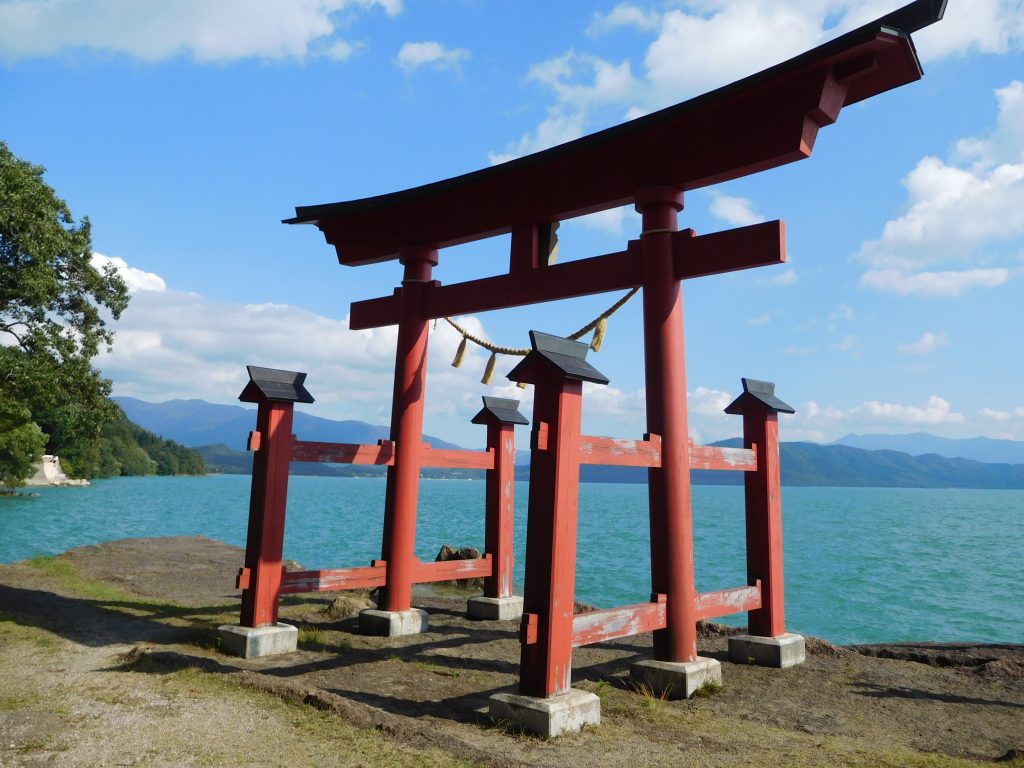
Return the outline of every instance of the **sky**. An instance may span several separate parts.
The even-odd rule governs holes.
[[[482,0],[0,0],[0,137],[17,156],[46,167],[46,180],[93,229],[94,262],[117,266],[133,291],[113,348],[95,361],[118,394],[158,402],[185,397],[232,404],[247,380],[245,364],[304,371],[316,403],[302,410],[328,418],[388,423],[396,330],[349,331],[350,302],[390,294],[402,277],[398,263],[343,268],[316,227],[283,225],[297,206],[356,199],[455,176],[545,148],[671,105],[779,63],[899,6],[899,0],[760,0],[497,2]],[[837,123],[821,130],[811,158],[750,177],[688,193],[679,223],[702,234],[774,219],[787,223],[788,264],[687,281],[684,286],[688,404],[692,437],[704,443],[740,434],[741,424],[721,411],[741,390],[741,376],[775,381],[777,394],[798,412],[781,420],[781,439],[829,442],[849,433],[929,432],[945,436],[1024,439],[1024,367],[1020,307],[1024,290],[1024,1],[950,0],[944,21],[913,36],[926,72],[922,80],[844,109]],[[482,430],[469,424],[484,394],[515,397],[529,416],[532,396],[504,379],[517,359],[500,357],[492,386],[479,383],[488,355],[472,346],[461,368],[450,365],[461,336],[441,321],[431,330],[425,431],[472,448],[484,442]],[[611,319],[603,348],[588,358],[612,383],[585,389],[584,431],[637,439],[645,432],[640,298],[635,298]],[[504,346],[527,346],[529,329],[567,336],[620,297],[605,295],[459,318],[464,325]],[[559,261],[619,251],[640,232],[637,214],[622,208],[562,223]],[[449,284],[506,271],[509,239],[501,237],[442,251],[435,278]]]

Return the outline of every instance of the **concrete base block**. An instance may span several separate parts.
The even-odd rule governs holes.
[[[469,618],[489,620],[511,620],[521,618],[523,611],[523,596],[512,596],[500,598],[494,598],[477,596],[467,599],[467,614]]]
[[[545,737],[553,737],[564,733],[578,731],[589,725],[598,725],[600,721],[600,700],[595,694],[571,688],[568,692],[549,698],[541,698],[508,693],[498,693],[490,697],[489,715],[494,721],[508,720],[520,725],[527,731]]]
[[[689,698],[705,684],[722,685],[721,665],[718,660],[699,656],[695,662],[669,662],[654,660],[645,660],[631,664],[630,673],[633,679],[649,687],[655,695],[673,699]]]
[[[803,663],[805,659],[805,641],[802,635],[791,633],[785,633],[775,637],[767,637],[747,635],[738,635],[730,637],[728,643],[730,660],[737,663],[745,663],[777,668],[787,668]]]
[[[372,609],[366,609],[359,612],[359,622],[360,630],[366,634],[377,636],[391,637],[418,634],[425,631],[428,627],[428,615],[426,611],[421,609],[412,608],[405,611],[387,611]]]
[[[247,658],[253,658],[297,651],[298,629],[293,625],[278,623],[274,625],[256,628],[234,625],[223,625],[218,628],[218,636],[226,653]]]

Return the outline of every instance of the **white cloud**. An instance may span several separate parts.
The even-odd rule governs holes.
[[[971,289],[997,287],[1007,282],[1013,274],[1007,265],[1015,262],[1024,241],[1024,82],[1016,81],[994,92],[1000,107],[994,130],[987,138],[969,137],[958,142],[950,160],[925,156],[903,180],[908,193],[906,213],[886,224],[879,238],[863,244],[858,257],[870,267],[860,278],[860,287],[904,295],[913,294],[956,297]]]
[[[325,54],[328,58],[337,61],[345,61],[352,57],[355,53],[363,47],[361,44],[354,44],[344,40],[337,41],[328,48]]]
[[[754,210],[752,202],[748,199],[743,197],[727,196],[716,191],[713,194],[710,211],[713,216],[733,226],[746,226],[764,222],[766,218]]]
[[[1019,0],[969,0],[961,2],[949,2],[943,21],[914,35],[923,59],[929,61],[976,52],[992,54],[1002,54],[1014,49],[1019,49],[1024,39],[1024,9]]]
[[[389,422],[396,337],[395,327],[355,332],[349,329],[347,319],[329,318],[286,304],[230,304],[196,294],[167,289],[160,277],[134,269],[117,259],[111,261],[127,276],[146,276],[142,286],[134,283],[132,301],[120,320],[113,324],[116,335],[113,351],[101,353],[96,363],[106,377],[113,379],[115,394],[156,401],[178,398],[199,398],[214,402],[232,402],[246,382],[246,363],[308,372],[307,384],[317,401],[309,410],[327,418],[353,418],[384,425]],[[450,365],[462,336],[445,323],[439,323],[430,332],[428,393],[426,412],[429,433],[464,437],[468,446],[484,440],[467,422],[480,408],[480,395],[495,391],[479,383],[487,356],[472,343],[462,367],[457,370]],[[473,333],[487,337],[484,328],[476,317],[461,317],[459,321]],[[501,357],[494,381],[498,385],[513,362],[511,358]]]
[[[698,386],[696,389],[687,393],[689,410],[693,413],[706,416],[722,416],[724,409],[733,401],[734,396],[727,392]]]
[[[625,233],[627,222],[633,229],[633,234],[639,234],[641,223],[640,217],[632,206],[618,207],[579,217],[571,221],[584,227],[611,235],[620,236]]]
[[[166,290],[166,282],[158,275],[131,267],[121,258],[107,256],[97,252],[93,252],[90,262],[93,267],[101,270],[109,265],[115,268],[120,276],[127,286],[130,293],[134,294],[140,291],[152,291],[161,292]]]
[[[301,58],[315,52],[322,43],[334,59],[344,50],[342,41],[330,42],[338,27],[333,16],[344,11],[353,12],[377,6],[393,17],[402,10],[401,0],[297,0],[288,3],[277,0],[175,0],[171,3],[164,0],[50,0],[46,2],[14,0],[0,4],[0,56],[9,60],[53,55],[64,50],[82,48],[121,53],[146,61],[156,61],[184,54],[200,62],[227,61],[253,57],[274,59]]]
[[[847,410],[830,405],[824,405],[809,400],[794,418],[794,428],[808,433],[817,432],[833,434],[839,429],[863,432],[898,430],[907,427],[935,427],[943,425],[957,425],[965,423],[964,415],[953,411],[950,403],[941,397],[932,395],[921,405],[868,401]]]
[[[979,415],[985,418],[1001,422],[1009,421],[1013,416],[1010,412],[991,409],[989,408],[983,408],[978,410]]]
[[[858,281],[861,287],[904,295],[917,295],[955,298],[972,289],[997,287],[1006,283],[1010,278],[1011,274],[1009,270],[1004,268],[974,269],[960,271],[922,272],[909,272],[896,269],[870,270],[864,273]]]
[[[503,153],[490,152],[490,161],[495,164],[566,142],[582,136],[593,111],[606,109],[611,105],[618,107],[616,122],[622,119],[621,108],[637,87],[628,59],[616,65],[594,56],[569,51],[561,56],[546,60],[531,67],[526,79],[552,90],[559,102],[548,109],[548,115],[535,130],[524,134],[518,141],[507,145]]]
[[[841,421],[845,418],[845,414],[840,410],[832,406],[821,406],[815,401],[807,401],[802,414],[809,420],[817,421],[822,424],[829,424]]]
[[[950,403],[941,397],[933,395],[929,397],[925,405],[920,406],[869,401],[849,412],[850,419],[864,418],[905,425],[937,425],[949,423],[962,423],[964,419],[963,415],[952,411]]]
[[[579,138],[584,133],[584,116],[579,112],[568,114],[553,110],[546,119],[532,132],[525,134],[516,142],[507,146],[504,152],[489,152],[488,157],[490,164],[495,165],[504,162]]]
[[[629,3],[620,3],[606,14],[595,11],[586,33],[592,35],[598,35],[607,33],[617,28],[630,27],[641,30],[650,31],[658,29],[661,23],[661,15],[655,11],[646,10]]]
[[[663,17],[658,37],[648,48],[644,62],[652,98],[663,103],[670,103],[734,81],[809,49],[821,41],[824,14],[796,2],[768,2],[764,0],[739,0],[729,3],[713,3],[712,13],[689,13],[680,9],[669,10]]]
[[[448,48],[435,41],[425,41],[421,42],[406,42],[401,48],[397,57],[397,62],[401,68],[407,72],[412,72],[422,67],[427,66],[437,69],[457,69],[461,63],[471,57],[471,52],[464,48]]]
[[[749,318],[745,323],[749,326],[764,326],[768,324],[772,321],[773,317],[772,313],[766,313],[764,314]]]
[[[782,286],[791,285],[797,283],[800,279],[799,275],[794,268],[790,267],[784,270],[763,279],[768,283],[773,285]]]
[[[945,334],[925,331],[919,339],[913,342],[899,345],[898,350],[903,353],[921,355],[930,353],[940,348],[948,346],[949,342]]]

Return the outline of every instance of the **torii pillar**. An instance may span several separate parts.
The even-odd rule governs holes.
[[[410,607],[416,566],[415,549],[416,524],[426,380],[429,323],[421,311],[422,290],[431,280],[433,267],[438,264],[438,251],[431,247],[402,248],[399,258],[404,267],[402,286],[399,292],[399,315],[390,440],[395,443],[394,466],[388,467],[384,522],[383,559],[387,562],[386,579],[377,608],[360,612],[360,628],[369,634],[388,636],[415,634],[427,630],[427,611]]]

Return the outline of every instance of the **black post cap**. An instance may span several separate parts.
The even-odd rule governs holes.
[[[247,369],[250,381],[239,396],[239,400],[245,402],[263,402],[267,401],[313,403],[314,399],[304,386],[306,373],[266,368],[249,365]]]
[[[608,384],[610,380],[585,360],[590,345],[568,339],[531,330],[530,335],[532,350],[507,376],[511,381],[535,383],[534,369],[537,364],[551,365],[566,378],[602,384]]]
[[[496,422],[503,424],[526,424],[530,423],[518,410],[519,400],[483,396],[483,409],[472,418],[471,423],[478,424],[486,424]]]
[[[754,404],[763,409],[778,413],[796,413],[793,408],[775,396],[775,383],[754,379],[742,378],[743,393],[724,409],[725,413],[734,415],[743,414],[747,405]]]

